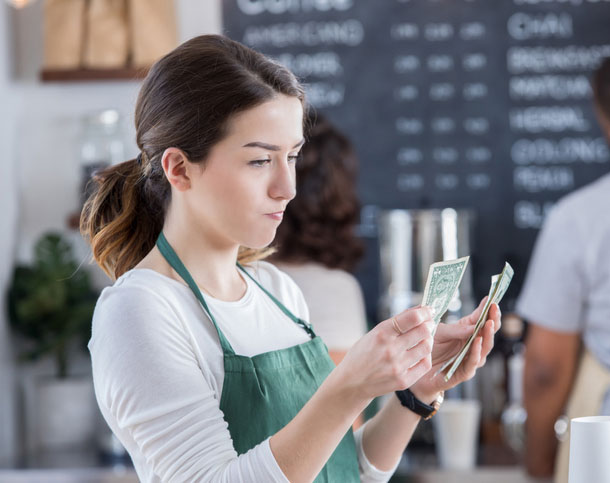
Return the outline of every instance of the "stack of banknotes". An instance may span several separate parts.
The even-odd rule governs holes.
[[[468,264],[469,257],[464,257],[459,259],[434,263],[430,266],[421,305],[431,307],[433,311],[435,324],[434,332],[448,308],[450,303],[455,296]],[[444,377],[446,381],[449,381],[462,362],[476,337],[488,318],[488,313],[492,304],[499,304],[509,286],[514,274],[512,267],[506,262],[502,272],[491,277],[491,284],[487,300],[477,321],[473,332],[459,352],[439,369],[438,374],[449,368]]]

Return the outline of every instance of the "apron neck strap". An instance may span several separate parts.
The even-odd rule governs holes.
[[[280,309],[283,313],[289,317],[292,321],[303,328],[313,340],[314,336],[315,338],[315,333],[310,325],[301,319],[297,317],[288,309],[275,297],[269,292],[253,277],[249,274],[239,262],[237,262],[237,266],[269,297]]]
[[[234,350],[218,326],[215,319],[210,311],[206,302],[197,285],[188,271],[176,253],[167,240],[162,231],[156,241],[156,245],[164,257],[176,272],[180,275],[190,288],[200,302],[204,310],[212,322],[217,332],[223,353],[233,355],[235,354]]]
[[[234,350],[220,329],[205,300],[199,288],[190,274],[176,253],[167,240],[162,231],[156,241],[156,245],[163,256],[176,272],[180,275],[190,288],[200,302],[205,312],[212,322],[217,332],[223,353],[233,355],[235,354]],[[262,286],[255,278],[251,276],[238,261],[237,266],[276,304],[281,311],[295,323],[303,328],[312,339],[316,336],[310,325],[301,319],[297,317],[289,310],[275,297]]]

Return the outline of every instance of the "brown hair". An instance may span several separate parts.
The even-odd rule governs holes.
[[[355,189],[355,184],[357,173],[357,159],[351,144],[348,139],[320,115],[308,113],[305,125],[310,125],[306,143],[303,147],[301,159],[296,164],[297,195],[288,205],[282,222],[277,231],[274,245],[277,249],[272,259],[291,263],[318,262],[329,268],[338,268],[351,271],[362,256],[364,251],[362,241],[355,236],[354,229],[359,217],[360,206]]]
[[[603,59],[593,76],[592,85],[593,94],[596,105],[600,113],[604,116],[607,123],[610,123],[610,57]]]
[[[204,163],[210,149],[226,135],[228,122],[234,115],[273,99],[278,93],[299,98],[304,105],[304,90],[290,71],[267,57],[223,36],[215,35],[203,35],[185,42],[155,63],[144,81],[137,100],[135,115],[136,141],[141,153],[141,160],[134,159],[106,169],[95,176],[96,190],[86,202],[81,217],[81,233],[90,242],[94,259],[111,278],[116,278],[133,267],[152,249],[163,226],[165,214],[170,200],[171,190],[161,165],[161,159],[166,147],[176,147],[182,150],[191,162]],[[238,260],[243,263],[262,258],[271,252],[270,248],[259,250],[240,247]]]

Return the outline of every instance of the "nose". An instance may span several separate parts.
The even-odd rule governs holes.
[[[270,198],[291,201],[296,195],[296,177],[294,164],[290,163],[286,160],[273,164],[275,164],[272,180],[269,189]]]

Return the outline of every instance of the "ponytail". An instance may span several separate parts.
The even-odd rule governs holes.
[[[155,196],[147,196],[146,189],[147,180],[143,173],[138,161],[134,159],[108,168],[95,175],[92,181],[97,185],[95,191],[86,202],[81,215],[80,226],[81,234],[90,243],[94,259],[109,277],[114,280],[135,266],[152,249],[163,226],[165,207],[164,201]],[[169,182],[167,186],[166,191],[169,192]]]

